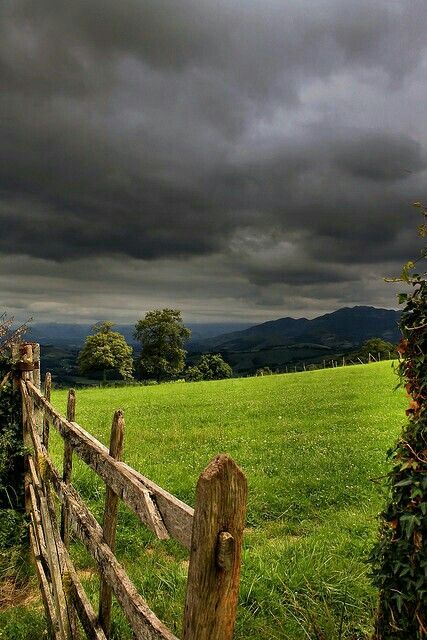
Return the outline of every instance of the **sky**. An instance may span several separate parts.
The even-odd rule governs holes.
[[[240,321],[255,322],[286,316],[313,317],[342,307],[360,304],[396,308],[396,287],[385,284],[382,277],[399,274],[402,264],[420,252],[415,227],[422,219],[410,203],[427,200],[427,6],[422,0],[119,0],[1,0],[0,15],[0,306],[21,320],[31,315],[35,321],[91,322],[105,318],[131,324],[152,308],[177,307],[188,322]]]

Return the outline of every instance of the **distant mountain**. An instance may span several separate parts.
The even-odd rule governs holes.
[[[237,372],[251,372],[262,365],[281,369],[288,364],[293,364],[301,362],[314,363],[325,358],[341,356],[357,347],[367,339],[373,337],[380,337],[393,343],[398,342],[400,335],[398,324],[400,312],[396,311],[365,306],[358,306],[351,308],[343,308],[331,313],[320,316],[311,320],[304,318],[297,319],[288,317],[259,324],[244,330],[227,333],[192,344],[193,360],[196,353],[207,352],[221,352]]]
[[[351,308],[343,308],[313,319],[285,317],[253,326],[241,323],[225,323],[191,324],[192,338],[187,346],[189,363],[194,362],[200,353],[209,352],[222,353],[237,375],[253,374],[259,367],[267,366],[274,370],[284,371],[288,368],[299,367],[339,358],[353,350],[370,337],[380,337],[395,344],[400,338],[398,323],[400,312],[365,306]],[[89,384],[90,380],[79,376],[76,362],[77,356],[86,336],[90,334],[92,325],[64,323],[38,323],[30,326],[27,337],[42,344],[42,368],[51,371],[57,384]],[[128,342],[133,344],[133,325],[117,325],[116,329],[123,334]]]
[[[51,323],[36,323],[30,325],[27,334],[28,339],[43,345],[54,345],[57,347],[62,347],[81,348],[85,339],[92,331],[93,324]],[[244,329],[248,327],[248,323],[191,323],[186,325],[192,330],[192,342],[206,339],[224,332],[237,331]],[[135,344],[133,336],[134,328],[134,324],[130,325],[116,325],[115,330],[123,334],[127,341],[131,344]]]

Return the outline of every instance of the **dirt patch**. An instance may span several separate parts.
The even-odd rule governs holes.
[[[4,579],[0,585],[0,611],[3,611],[11,607],[20,606],[27,606],[35,602],[40,602],[40,597],[39,592],[36,586],[30,583],[24,585],[16,583],[13,579]]]
[[[98,577],[98,574],[96,570],[91,568],[86,569],[78,570],[77,571],[78,576],[81,581],[90,580]]]

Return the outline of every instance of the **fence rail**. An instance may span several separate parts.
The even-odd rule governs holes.
[[[174,634],[160,621],[139,593],[114,554],[118,503],[121,499],[160,540],[174,538],[190,551],[190,556],[183,624],[183,640],[231,640],[235,623],[240,577],[241,550],[247,495],[247,485],[245,476],[231,458],[224,454],[217,456],[202,473],[197,484],[195,510],[120,460],[124,433],[124,416],[120,410],[113,415],[110,448],[106,448],[75,421],[75,391],[69,390],[66,419],[50,403],[50,374],[46,376],[44,395],[39,389],[40,363],[38,344],[26,344],[14,350],[19,359],[20,385],[23,404],[23,436],[27,451],[25,481],[27,510],[30,522],[30,538],[50,636],[55,640],[76,640],[81,637],[81,631],[91,640],[109,640],[111,625],[111,599],[113,593],[121,606],[137,640],[178,640]],[[103,527],[97,522],[72,483],[72,462],[75,453],[106,483],[106,497]],[[97,616],[87,597],[69,555],[70,527],[97,563],[101,583],[99,611]],[[53,426],[64,440],[64,461],[62,475],[57,469],[49,454],[49,429]],[[61,505],[61,527],[58,522],[55,495]]]

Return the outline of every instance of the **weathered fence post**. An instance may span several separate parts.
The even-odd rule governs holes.
[[[241,551],[247,499],[247,482],[243,473],[228,455],[218,455],[208,466],[201,475],[197,485],[184,618],[183,640],[232,640],[238,599],[240,577]]]
[[[71,482],[72,470],[72,463],[73,449],[69,442],[65,441],[64,444],[63,471],[63,480],[68,486]],[[66,548],[69,549],[70,535],[70,516],[67,504],[64,502],[62,506],[61,515],[61,537]],[[68,393],[67,404],[67,419],[72,423],[75,419],[76,394],[74,389],[70,389]]]
[[[118,505],[119,497],[107,484],[106,493],[105,506],[103,524],[103,532],[105,540],[113,552],[115,551],[116,532]],[[99,621],[107,638],[110,638],[111,622],[112,596],[112,590],[109,584],[101,577],[100,588],[99,617]],[[117,410],[114,415],[111,429],[109,455],[116,460],[120,460],[123,452],[124,426],[125,426],[123,413],[121,410]]]
[[[43,417],[43,426],[42,441],[47,451],[49,447],[49,421],[47,417],[46,412],[44,412]],[[44,389],[44,397],[49,403],[51,399],[51,388],[52,382],[51,377],[51,373],[47,372],[45,376]]]
[[[26,343],[20,346],[19,352],[20,354],[19,367],[21,380],[25,381],[33,379],[32,373],[33,367],[33,350],[31,344]],[[23,398],[22,400],[23,437],[24,450],[27,452],[32,449],[32,441],[29,429],[28,428],[28,418],[29,408],[33,413],[34,407],[32,401],[28,409]],[[31,505],[29,493],[29,486],[31,482],[30,474],[28,464],[28,455],[24,454],[24,485],[25,507],[27,515],[31,510]]]
[[[54,616],[57,621],[57,626],[52,622],[51,633],[54,638],[58,637],[62,640],[69,640],[71,633],[68,612],[62,581],[62,574],[60,553],[56,544],[54,529],[56,523],[49,512],[48,502],[49,490],[48,483],[44,483],[42,468],[44,455],[41,450],[40,433],[42,429],[42,414],[28,394],[26,384],[27,380],[36,386],[40,387],[40,348],[38,344],[32,343],[27,343],[21,346],[21,358],[19,364],[19,368],[21,372],[21,383],[23,407],[23,435],[25,448],[30,451],[34,449],[34,458],[30,455],[26,456],[25,492],[26,496],[26,508],[29,515],[38,506],[31,473],[31,465],[41,481],[37,486],[39,512],[45,541],[46,558],[49,569],[50,585],[52,590],[51,599],[53,604]],[[50,611],[46,608],[46,614],[49,620]],[[40,447],[35,447],[38,438]],[[30,494],[34,496],[33,501]],[[33,459],[36,463],[35,467]]]
[[[41,384],[40,361],[40,357],[41,355],[40,350],[40,346],[37,342],[32,344],[33,350],[33,362],[34,368],[32,374],[32,380],[35,386],[39,388]]]

